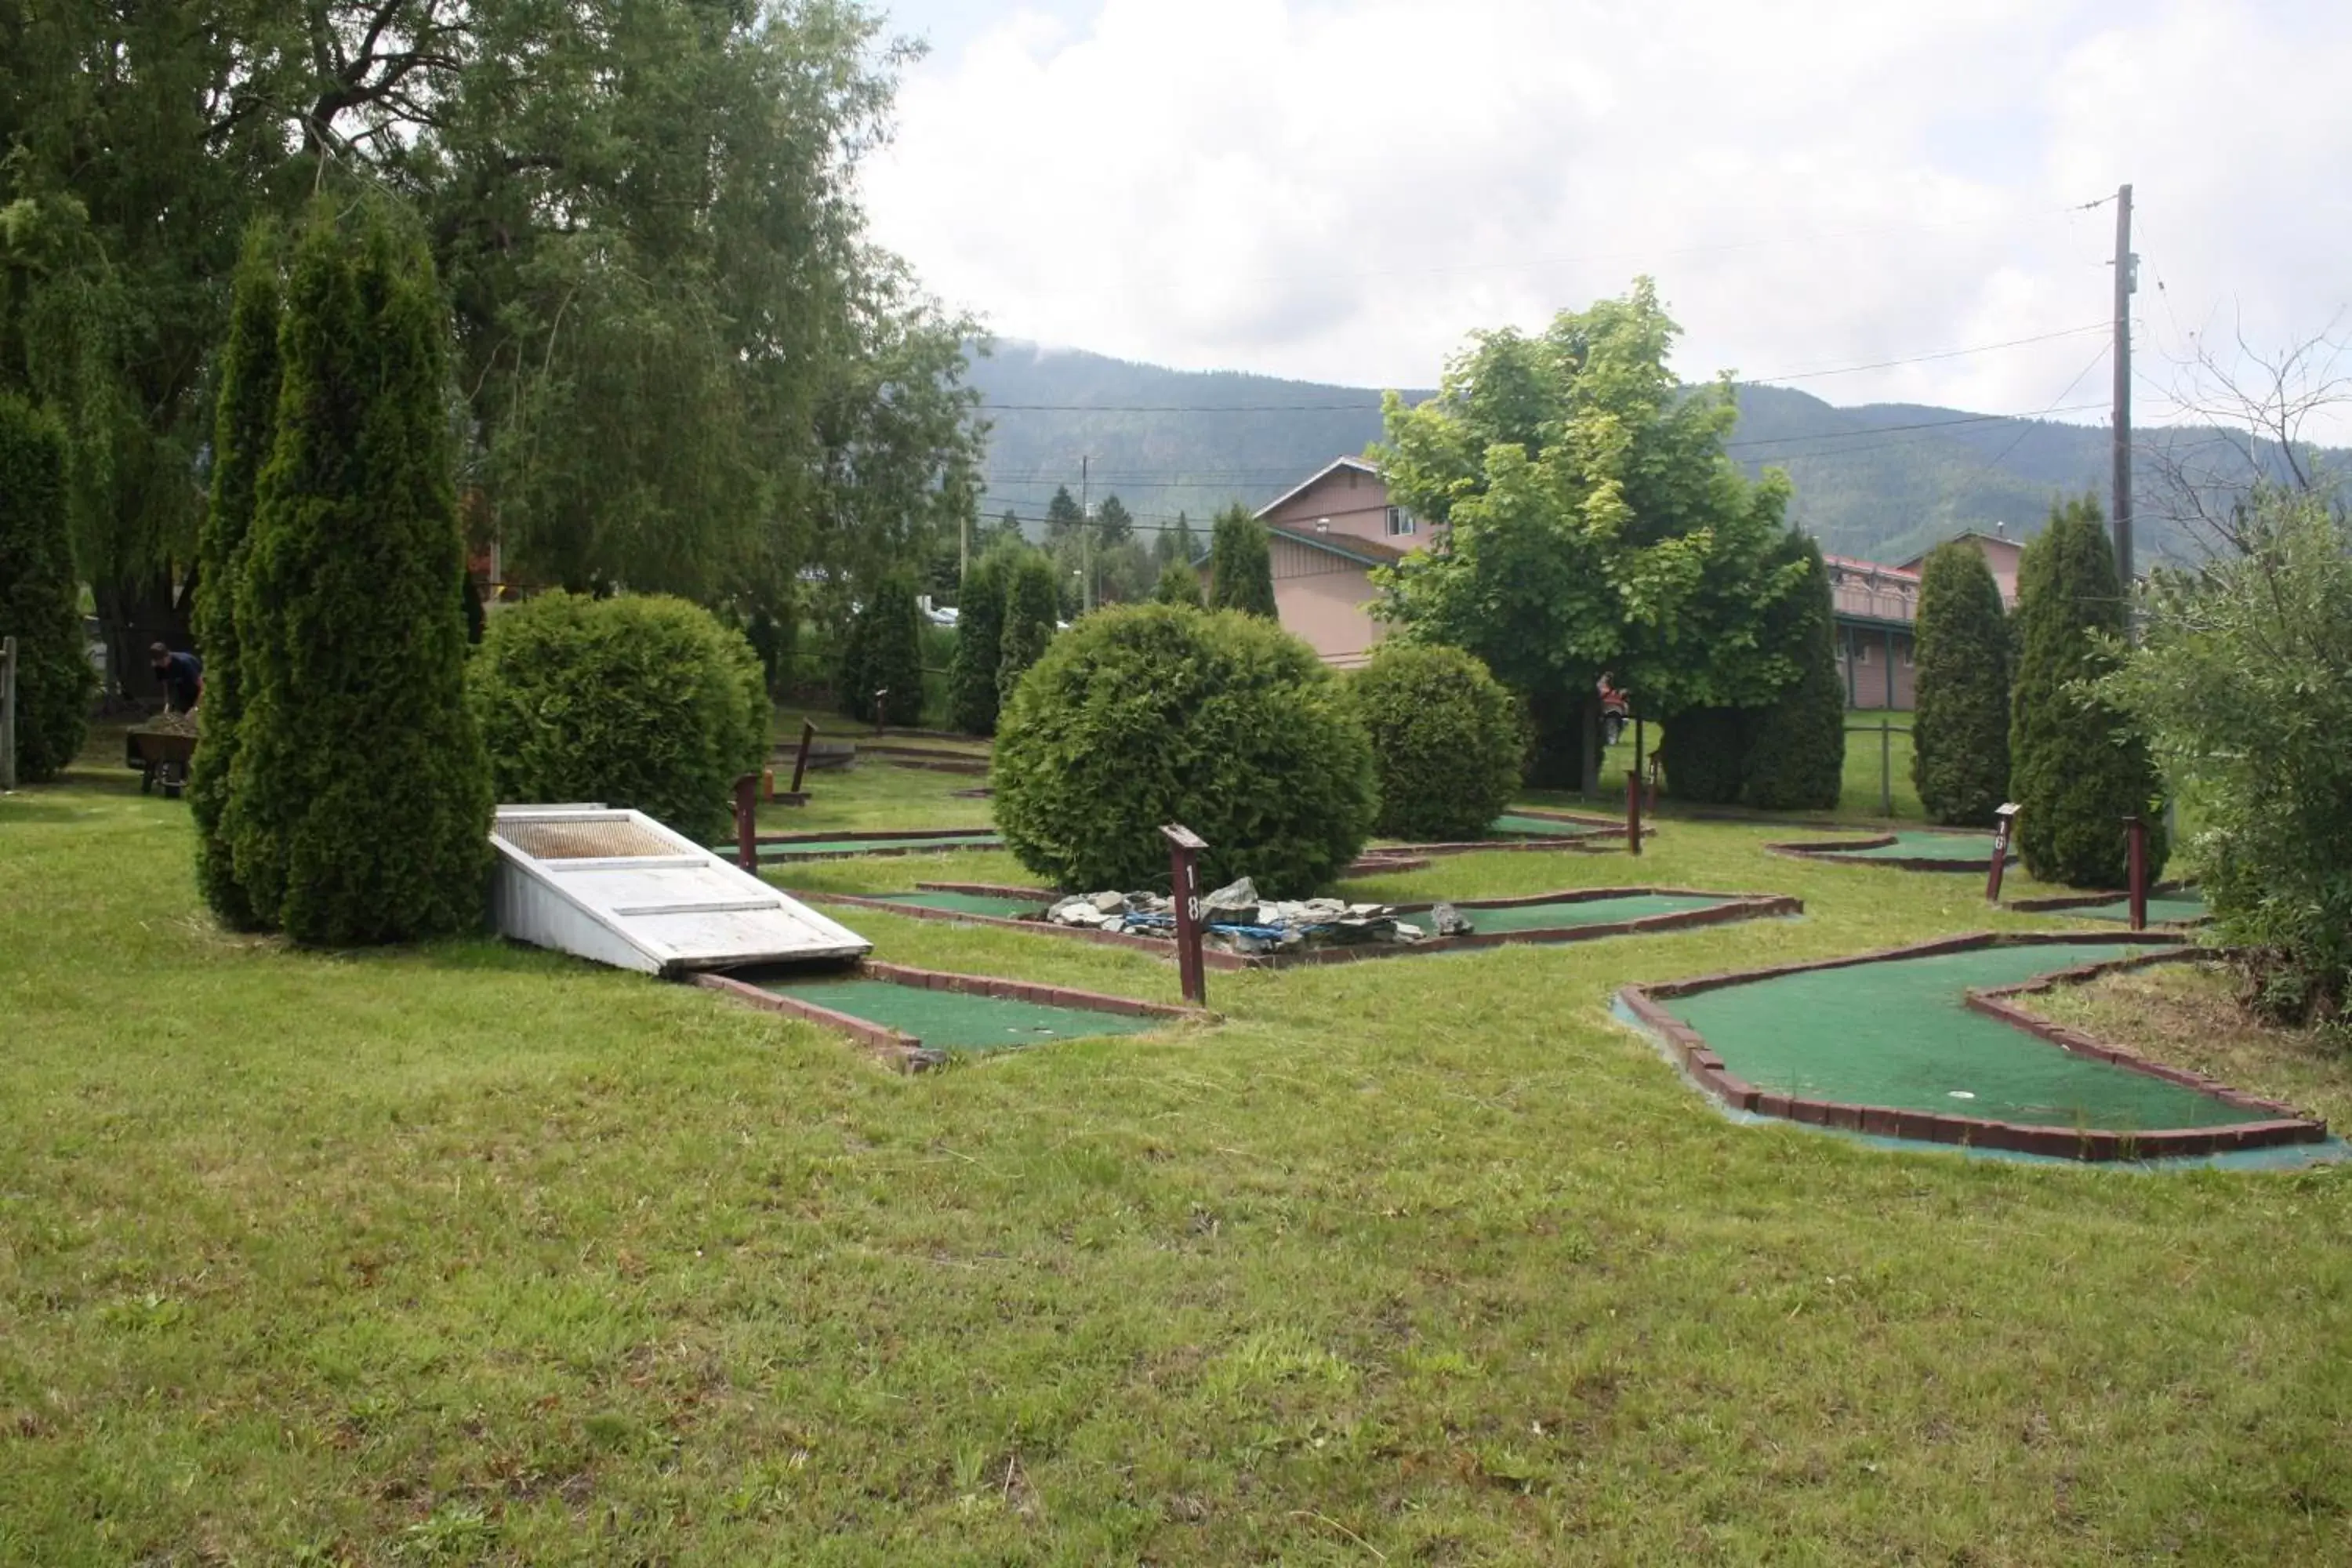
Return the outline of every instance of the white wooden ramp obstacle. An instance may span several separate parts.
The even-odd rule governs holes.
[[[640,812],[593,805],[499,806],[490,837],[499,857],[492,889],[493,921],[500,934],[613,965],[659,974],[782,962],[852,959],[870,952],[870,942]]]

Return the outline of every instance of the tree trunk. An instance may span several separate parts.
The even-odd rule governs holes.
[[[1588,689],[1582,697],[1581,754],[1580,792],[1588,797],[1599,795],[1601,757],[1601,701],[1597,689]]]

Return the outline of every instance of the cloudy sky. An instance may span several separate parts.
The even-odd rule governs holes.
[[[865,172],[876,237],[912,258],[931,289],[1011,336],[1189,368],[1229,368],[1368,385],[1428,384],[1471,330],[1508,323],[1529,327],[1652,274],[1685,331],[1678,369],[1784,380],[1838,403],[1905,400],[2013,414],[2105,404],[2115,187],[2136,184],[2141,416],[2161,416],[2193,334],[2264,348],[2352,328],[2352,5],[1972,0],[1954,5],[1549,0],[885,0],[895,30],[928,37],[933,53],[903,79],[897,139]]]

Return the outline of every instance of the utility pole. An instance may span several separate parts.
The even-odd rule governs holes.
[[[2131,250],[2132,185],[2126,182],[2118,188],[2114,270],[2113,430],[2111,497],[2114,542],[2119,581],[2127,598],[2133,583],[2133,507],[2131,487],[2131,434],[2130,298],[2136,288],[2136,258]]]
[[[1081,499],[1081,603],[1082,614],[1094,608],[1094,589],[1092,567],[1092,549],[1093,518],[1089,499],[1089,456],[1082,455]]]

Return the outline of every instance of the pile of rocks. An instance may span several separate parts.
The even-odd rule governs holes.
[[[1322,899],[1294,900],[1263,900],[1247,877],[1207,895],[1202,900],[1203,944],[1244,954],[1288,952],[1312,947],[1374,943],[1412,943],[1436,936],[1468,934],[1475,928],[1452,907],[1440,902],[1429,911],[1431,930],[1406,921],[1391,906]],[[1151,892],[1108,891],[1061,898],[1045,912],[1046,921],[1066,926],[1148,935],[1172,935],[1175,924],[1173,902],[1168,896]]]

